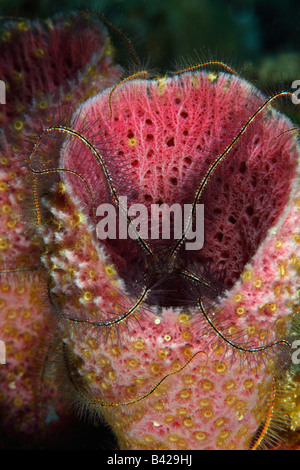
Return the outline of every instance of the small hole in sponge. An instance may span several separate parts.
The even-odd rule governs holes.
[[[170,147],[175,145],[175,142],[174,137],[170,137],[166,142],[167,146]]]
[[[223,233],[220,232],[216,234],[215,238],[220,242],[222,242],[223,238]]]
[[[145,194],[144,198],[145,200],[150,202],[153,201],[153,197],[151,195],[147,194]]]
[[[192,163],[192,159],[191,158],[187,156],[187,157],[184,158],[184,162],[189,165]]]
[[[181,103],[181,99],[177,97],[175,100],[175,104],[180,104]]]
[[[146,119],[146,121],[145,121],[147,125],[153,125],[153,123],[151,119]]]
[[[170,178],[170,180],[172,184],[172,185],[177,186],[178,182],[177,178],[173,177],[174,178]]]
[[[182,111],[180,114],[180,116],[184,119],[186,119],[188,117],[188,113],[186,111]]]
[[[153,134],[147,134],[146,139],[146,141],[150,142],[148,141],[153,141],[154,137]]]
[[[235,217],[231,215],[228,219],[231,224],[235,224],[236,222],[236,218]]]
[[[133,167],[137,167],[139,164],[138,160],[136,159],[132,161],[131,166]]]

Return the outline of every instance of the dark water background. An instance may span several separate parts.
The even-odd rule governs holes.
[[[122,28],[132,40],[136,47],[142,60],[151,57],[152,63],[162,71],[171,70],[182,56],[184,64],[189,55],[194,55],[194,50],[199,51],[201,59],[206,57],[208,50],[221,61],[232,61],[243,67],[253,68],[259,79],[272,81],[291,76],[300,78],[300,5],[298,0],[234,0],[228,1],[218,0],[78,0],[0,0],[0,15],[15,15],[33,18],[39,17],[46,18],[58,12],[66,12],[76,9],[94,9],[106,14],[109,19]]]

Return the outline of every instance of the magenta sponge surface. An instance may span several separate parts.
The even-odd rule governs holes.
[[[257,89],[238,77],[224,73],[196,72],[161,80],[136,80],[128,81],[89,100],[78,110],[75,121],[77,130],[89,126],[90,140],[94,139],[116,186],[119,195],[127,195],[130,203],[159,204],[192,203],[198,187],[210,166],[227,147],[232,144],[223,161],[212,174],[199,201],[205,208],[205,243],[201,250],[187,254],[193,262],[209,263],[216,273],[226,267],[226,286],[232,286],[266,235],[269,228],[275,223],[288,199],[291,181],[295,175],[297,154],[295,142],[285,131],[292,127],[290,121],[269,105],[249,122],[266,99]],[[61,157],[62,166],[78,171],[89,183],[96,203],[102,201],[107,186],[99,163],[87,149],[83,149],[77,158],[66,148]]]

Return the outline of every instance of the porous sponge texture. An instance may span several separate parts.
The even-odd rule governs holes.
[[[201,250],[191,256],[198,261],[211,263],[213,270],[217,271],[226,266],[227,277],[226,284],[229,288],[238,278],[244,266],[251,258],[256,248],[266,235],[268,229],[277,219],[287,201],[291,182],[296,170],[297,151],[293,139],[287,134],[278,139],[279,135],[292,126],[290,122],[269,106],[248,125],[248,121],[264,102],[264,97],[247,82],[226,73],[214,74],[205,72],[194,74],[188,73],[172,79],[150,80],[136,80],[131,83],[121,84],[112,91],[107,91],[85,103],[76,116],[78,130],[84,119],[94,123],[102,139],[102,155],[115,181],[120,195],[128,195],[129,203],[137,202],[146,204],[175,203],[192,203],[197,189],[210,165],[226,148],[245,126],[245,130],[226,155],[226,164],[220,164],[210,179],[200,200],[205,206],[205,244]],[[72,153],[67,151],[62,155],[61,162],[66,168],[77,168],[81,175],[87,178],[93,190],[95,183],[87,172],[92,168],[97,174],[97,181],[103,181],[103,173],[89,152],[85,149],[85,157],[70,161]],[[95,193],[95,202],[99,203],[103,197],[102,187],[106,187],[105,182]]]

